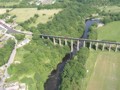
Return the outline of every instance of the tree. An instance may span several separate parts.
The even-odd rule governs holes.
[[[25,37],[25,35],[23,34],[15,34],[16,39],[20,41],[24,39]]]
[[[37,14],[35,14],[34,17],[37,18],[40,16]]]
[[[89,29],[89,37],[87,38],[91,39],[95,39],[96,40],[98,36],[97,37],[98,33],[97,35],[97,29],[96,31],[97,24],[93,24]]]

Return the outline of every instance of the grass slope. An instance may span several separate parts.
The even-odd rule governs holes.
[[[113,52],[109,52],[105,51],[107,52],[98,52],[95,66],[94,71],[92,74],[91,78],[89,82],[86,90],[120,90],[120,85],[119,87],[120,79],[120,73],[119,69],[120,63],[119,57],[120,59],[120,55],[119,51],[118,53]],[[92,56],[94,56],[94,53],[96,52],[92,51],[91,54],[90,58]],[[87,60],[92,62],[93,60],[94,59],[89,59]]]
[[[108,40],[119,41],[120,43],[120,34],[119,36],[120,32],[120,21],[114,21],[116,22],[112,22],[98,29],[98,39],[101,40]]]

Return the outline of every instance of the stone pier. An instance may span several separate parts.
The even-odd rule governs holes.
[[[67,40],[68,39],[63,40],[65,41],[65,45],[68,45]]]
[[[92,44],[92,42],[90,42],[89,47],[90,51],[91,50]]]
[[[48,35],[47,39],[50,39]]]
[[[62,46],[61,39],[59,37],[59,45]]]
[[[73,40],[71,40],[71,52],[73,52]]]
[[[79,48],[80,44],[80,41],[78,39],[77,44],[77,51],[79,51],[79,50],[80,46]]]
[[[118,45],[116,45],[115,52],[119,51],[118,50]]]
[[[105,48],[105,44],[104,42],[102,49],[103,52]]]
[[[95,48],[96,46],[96,50],[98,50],[98,43],[96,43]]]
[[[55,46],[57,44],[55,38],[53,38],[53,42]]]
[[[42,36],[42,39],[44,39],[44,36]]]
[[[109,46],[109,53],[111,50],[111,43]]]
[[[83,42],[83,47],[85,47],[86,46],[86,42],[84,40]]]

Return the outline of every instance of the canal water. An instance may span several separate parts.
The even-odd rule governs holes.
[[[61,63],[58,64],[56,70],[53,70],[50,75],[49,75],[47,80],[45,84],[44,85],[44,90],[58,90],[59,86],[61,82],[61,74],[63,71],[66,64],[77,52],[76,47],[74,47],[74,49],[72,53],[71,52],[67,54],[66,54]],[[91,20],[86,20],[85,26],[85,30],[83,34],[82,38],[87,39],[88,38],[88,34],[90,26],[94,23],[99,23],[99,20],[98,19],[95,19]],[[82,46],[83,45],[80,45],[80,49]]]

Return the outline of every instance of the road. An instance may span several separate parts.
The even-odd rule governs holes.
[[[7,25],[5,22],[1,21],[0,20],[0,25],[1,25],[8,30],[7,31],[6,33],[9,34],[16,33],[14,34],[18,33],[19,35],[19,33],[28,35],[32,35],[32,33],[30,32],[26,32],[18,30],[16,30],[11,27],[9,26],[11,25]]]
[[[1,25],[5,28],[7,29],[7,33],[19,33],[19,32],[15,30],[11,27],[4,23],[5,22],[0,21],[0,25]]]

